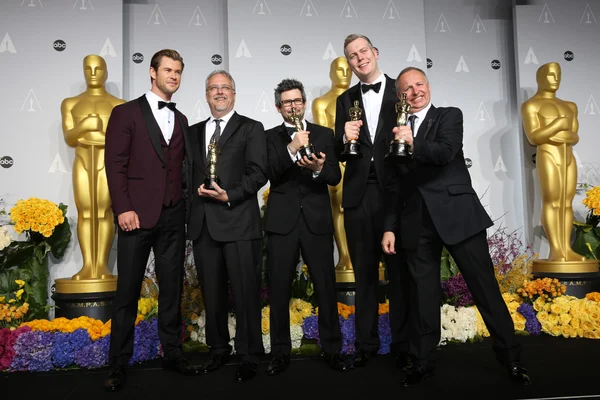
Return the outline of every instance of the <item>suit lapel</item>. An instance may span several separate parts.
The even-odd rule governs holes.
[[[432,105],[425,117],[425,118],[419,127],[418,133],[417,136],[419,137],[426,138],[434,122],[437,115],[437,111],[436,107]]]
[[[283,141],[286,145],[290,143],[291,143],[292,139],[290,135],[288,134],[287,129],[284,122],[280,126],[278,134],[279,134]]]
[[[145,95],[143,95],[138,99],[142,112],[143,118],[146,124],[147,130],[152,144],[156,152],[163,164],[165,163],[161,145],[161,138],[162,134],[153,114],[149,104]]]
[[[234,112],[229,120],[226,125],[218,141],[217,146],[218,148],[222,148],[232,135],[238,127],[240,123],[240,118],[238,112]]]
[[[182,129],[184,139],[185,153],[186,157],[191,166],[192,161],[193,161],[191,145],[188,126],[185,120],[182,116],[183,114],[179,110],[175,110],[175,114],[178,119],[180,125]]]
[[[350,107],[353,107],[355,101],[358,101],[359,107],[362,111],[361,115],[361,119],[363,122],[361,133],[359,136],[359,140],[372,147],[372,143],[370,137],[370,132],[368,126],[360,89],[360,82],[353,87],[349,93],[350,101]]]
[[[376,142],[381,135],[380,134],[384,128],[387,113],[389,115],[390,112],[388,107],[394,104],[398,101],[395,85],[395,81],[386,75],[386,84],[379,115],[378,123],[376,132],[374,140]]]
[[[198,127],[197,133],[198,135],[197,141],[199,148],[200,159],[202,164],[202,165],[206,165],[206,128],[207,124],[210,119],[203,121]]]

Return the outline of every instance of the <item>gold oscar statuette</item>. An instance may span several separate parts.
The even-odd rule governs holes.
[[[309,142],[308,144],[303,146],[298,150],[301,158],[306,157],[310,160],[313,160],[313,155],[318,158],[319,157],[316,153],[313,145]],[[296,108],[292,106],[292,110],[291,118],[295,127],[297,132],[304,130],[302,123],[299,116],[296,112]]]
[[[220,185],[221,181],[216,172],[216,168],[218,155],[218,149],[216,143],[213,141],[211,141],[208,146],[207,165],[206,172],[204,180],[205,189],[210,190],[215,190],[214,183]]]
[[[541,224],[547,236],[550,249],[547,259],[533,259],[533,273],[598,273],[598,260],[589,260],[574,251],[571,247],[571,237],[573,222],[573,212],[572,205],[577,185],[577,167],[572,147],[579,142],[578,130],[579,126],[577,116],[578,112],[576,103],[556,98],[556,92],[560,86],[561,70],[559,63],[551,62],[541,66],[535,75],[538,87],[536,94],[522,104],[521,109],[524,131],[530,144],[537,147],[536,166],[542,200],[541,213]]]
[[[114,218],[107,182],[104,160],[106,127],[112,110],[115,106],[126,102],[106,92],[105,84],[108,76],[105,59],[97,55],[88,55],[83,60],[83,68],[87,89],[82,93],[74,97],[63,99],[61,106],[62,126],[66,143],[75,149],[75,155],[72,174],[74,197],[78,212],[77,235],[83,259],[81,270],[70,278],[56,278],[56,293],[91,293],[116,291],[117,278],[108,270],[108,259],[115,233]]]
[[[312,113],[315,123],[327,127],[331,129],[335,129],[336,106],[336,99],[350,87],[352,72],[345,57],[341,56],[333,60],[330,65],[330,71],[331,87],[325,94],[313,100],[312,105]],[[353,266],[350,259],[344,224],[344,209],[342,208],[343,186],[345,167],[345,162],[339,162],[342,178],[337,185],[329,187],[334,228],[334,237],[338,253],[338,261],[336,265],[336,282],[343,283],[351,283],[355,281]],[[385,276],[385,271],[380,268],[380,279]]]
[[[344,149],[340,156],[340,161],[345,161],[353,159],[357,159],[362,157],[362,153],[360,151],[360,145],[358,139],[348,140],[344,145]],[[359,103],[356,99],[353,106],[349,110],[350,121],[357,121],[361,119],[362,115],[362,111],[359,106]]]
[[[407,162],[410,158],[409,147],[404,140],[394,138],[389,145],[389,152],[384,156],[397,162]],[[395,107],[397,114],[397,127],[408,125],[408,116],[411,107],[406,100],[406,93],[402,93],[402,97],[400,102],[396,103]]]

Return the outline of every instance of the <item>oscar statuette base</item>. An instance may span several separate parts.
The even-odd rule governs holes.
[[[564,294],[583,299],[588,292],[600,291],[600,278],[599,265],[597,260],[572,261],[552,261],[545,259],[537,259],[533,261],[532,271],[535,278],[547,278],[557,279],[566,286],[566,293]]]
[[[354,269],[341,265],[337,265],[335,269],[336,277],[336,295],[337,301],[347,305],[355,305],[356,287],[354,272]],[[377,297],[379,303],[385,303],[387,295],[386,296],[387,282],[385,275],[385,267],[381,264],[378,271],[379,273],[379,283]]]
[[[110,319],[111,315],[113,301],[116,294],[117,277],[101,279],[76,280],[69,278],[57,278],[52,288],[53,293],[52,296],[56,306],[55,313],[55,318],[62,317],[70,319],[86,316],[106,322]]]

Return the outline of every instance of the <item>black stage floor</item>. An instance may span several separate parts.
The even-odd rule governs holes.
[[[44,373],[0,373],[0,388],[4,398],[80,400],[86,399],[161,399],[176,400],[193,399],[202,400],[225,399],[330,399],[334,400],[353,399],[373,400],[377,398],[391,399],[600,399],[600,340],[559,338],[543,335],[538,337],[520,337],[523,348],[523,362],[529,370],[533,383],[529,386],[519,386],[512,383],[503,369],[495,360],[489,338],[477,343],[450,344],[439,349],[436,375],[415,387],[404,388],[399,385],[404,373],[395,368],[393,357],[389,355],[374,357],[366,367],[341,373],[330,370],[319,357],[294,357],[288,370],[282,375],[273,377],[265,375],[268,355],[261,364],[257,377],[249,382],[235,383],[233,378],[239,362],[233,358],[229,364],[212,374],[195,377],[185,377],[162,370],[158,359],[129,368],[127,387],[115,393],[104,393],[102,383],[107,373],[106,369],[56,371]],[[200,363],[207,359],[207,353],[188,353],[187,358],[194,363]]]

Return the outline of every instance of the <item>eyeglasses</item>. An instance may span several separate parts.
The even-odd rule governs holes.
[[[220,86],[216,85],[212,85],[214,86],[209,86],[207,89],[207,91],[212,92],[223,91],[232,91],[233,89],[231,86],[227,85],[222,85]]]
[[[289,106],[293,104],[296,105],[300,105],[304,104],[304,100],[301,98],[295,98],[297,99],[282,100],[281,103],[284,106]]]

